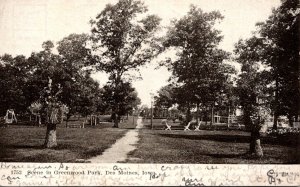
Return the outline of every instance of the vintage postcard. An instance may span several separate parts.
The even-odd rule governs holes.
[[[105,186],[177,185],[188,186],[259,186],[300,186],[300,85],[299,28],[300,6],[298,0],[90,0],[0,0],[0,186],[92,186],[96,185]]]

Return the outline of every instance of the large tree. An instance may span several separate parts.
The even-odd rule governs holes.
[[[274,128],[277,129],[277,117],[280,115],[287,115],[291,123],[293,119],[298,120],[300,105],[300,81],[299,40],[299,19],[300,9],[298,0],[284,0],[280,6],[272,11],[272,15],[265,21],[257,24],[258,28],[257,33],[259,37],[259,43],[256,47],[259,52],[259,60],[270,67],[270,74],[269,78],[272,83],[272,91],[276,94],[272,104],[272,107],[274,111]]]
[[[239,77],[238,82],[238,86],[240,101],[243,111],[243,120],[246,126],[250,127],[251,133],[250,152],[258,156],[262,156],[263,154],[260,144],[260,138],[259,131],[266,118],[270,118],[271,112],[269,109],[272,109],[274,116],[274,128],[277,129],[277,117],[280,115],[287,115],[292,123],[293,116],[297,119],[299,114],[300,98],[299,79],[300,81],[299,66],[299,15],[300,11],[297,0],[282,1],[282,5],[272,11],[272,15],[264,22],[257,24],[258,28],[252,37],[245,40],[241,40],[236,44],[235,49],[236,59],[242,66],[242,72]],[[265,64],[268,68],[264,68]]]
[[[103,88],[102,96],[102,100],[104,104],[104,108],[107,110],[111,110],[114,108],[115,102],[117,102],[119,107],[119,109],[116,113],[112,113],[112,119],[118,118],[119,121],[121,116],[127,114],[135,109],[139,109],[136,107],[141,103],[140,99],[137,94],[136,90],[132,87],[130,83],[126,82],[121,82],[118,87],[119,88],[115,88],[109,81]]]
[[[203,108],[209,106],[213,107],[219,96],[224,90],[231,73],[234,73],[234,69],[229,65],[223,63],[223,61],[229,57],[228,53],[218,48],[218,45],[222,39],[220,32],[214,28],[215,23],[223,18],[219,12],[215,11],[207,13],[193,5],[192,5],[187,15],[178,20],[174,20],[169,28],[164,45],[166,48],[173,47],[177,50],[177,60],[168,60],[165,64],[171,69],[173,76],[179,87],[178,93],[186,93],[186,97],[182,97],[182,99],[186,99],[186,104],[189,112],[192,105],[196,105],[198,109],[202,103]]]
[[[60,120],[61,114],[60,110],[63,103],[61,101],[61,96],[62,88],[61,83],[63,82],[65,73],[62,65],[60,56],[53,53],[52,50],[54,47],[53,41],[47,41],[42,44],[43,50],[39,52],[32,53],[28,60],[28,65],[31,66],[29,79],[26,86],[27,90],[26,89],[27,96],[29,101],[34,102],[40,103],[42,107],[40,112],[41,116],[41,122],[47,126],[44,147],[48,148],[57,147],[56,132],[56,127]]]
[[[171,107],[174,103],[173,95],[174,91],[173,89],[174,89],[173,85],[170,84],[162,87],[161,87],[159,91],[158,92],[158,96],[156,96],[154,97],[155,101],[155,106],[160,108],[164,108],[167,109]]]
[[[108,73],[111,81],[111,86],[114,91],[112,97],[114,101],[112,109],[113,114],[115,117],[113,126],[118,127],[118,118],[117,114],[119,113],[120,107],[118,100],[118,89],[123,82],[128,80],[128,72],[132,70],[136,71],[140,66],[145,64],[150,61],[159,50],[156,40],[153,37],[158,28],[161,19],[154,15],[149,15],[145,17],[137,16],[138,14],[142,15],[147,12],[147,8],[141,1],[129,0],[121,0],[114,5],[108,4],[100,14],[95,19],[91,21],[92,27],[92,37],[93,46],[95,51],[96,59],[95,67],[99,70]]]
[[[99,84],[90,77],[90,71],[86,67],[93,59],[92,53],[91,49],[89,45],[89,35],[85,34],[71,34],[60,41],[58,43],[57,49],[61,58],[60,62],[64,69],[64,74],[61,75],[62,79],[61,83],[63,88],[63,91],[61,95],[61,99],[69,108],[69,112],[67,117],[66,125],[69,118],[76,113],[81,113],[84,117],[96,111],[98,103],[96,102],[100,102],[100,91]]]
[[[26,98],[26,94],[24,92],[26,84],[28,80],[28,73],[27,60],[24,56],[20,55],[13,57],[10,55],[6,54],[0,57],[0,107],[0,115],[5,115],[6,109],[14,109],[17,114],[26,112],[27,106],[28,106],[28,102]]]
[[[64,103],[69,107],[69,115],[73,114],[77,112],[85,116],[96,111],[98,99],[99,84],[90,77],[90,72],[84,70],[84,67],[91,56],[90,51],[86,46],[86,44],[88,37],[85,35],[79,35],[73,34],[58,42],[58,50],[59,54],[54,54],[52,51],[54,45],[50,40],[43,43],[44,50],[33,54],[29,57],[28,62],[31,68],[29,72],[29,79],[26,84],[28,100],[32,102],[38,102],[42,104],[41,115],[43,123],[47,124],[47,131],[46,135],[45,146],[49,148],[57,146],[56,139],[56,125],[63,120],[58,120],[60,113],[58,113]],[[51,115],[55,117],[50,119]]]
[[[269,100],[267,99],[271,96],[268,93],[267,86],[269,82],[264,76],[265,72],[260,70],[261,64],[258,60],[259,56],[256,52],[256,47],[258,42],[258,38],[254,37],[247,40],[241,40],[235,45],[235,49],[234,51],[237,56],[236,59],[241,65],[241,73],[238,78],[237,87],[240,105],[242,106],[243,114],[243,124],[249,129],[251,133],[251,137],[249,153],[254,154],[259,157],[263,156],[263,152],[260,143],[260,130],[268,114],[270,115],[270,113],[265,113],[265,110],[260,110],[263,108],[267,108],[269,104]]]
[[[173,94],[174,96],[174,87],[172,84],[168,84],[168,85],[161,87],[159,91],[158,89],[158,95],[156,96],[154,96],[154,116],[158,116],[159,117],[163,116],[166,117],[162,114],[165,114],[168,110],[175,102],[174,101]]]

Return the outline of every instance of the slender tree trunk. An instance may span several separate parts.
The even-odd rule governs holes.
[[[38,115],[38,127],[40,127],[41,123],[41,115]]]
[[[214,103],[211,107],[211,127],[214,123]]]
[[[227,130],[229,130],[230,122],[231,118],[230,117],[230,105],[228,108],[228,113],[227,126]]]
[[[116,113],[114,117],[114,126],[112,127],[116,128],[120,128],[119,127],[118,114]]]
[[[191,119],[190,105],[190,103],[188,103],[187,111],[186,116],[186,122],[188,123]]]
[[[61,117],[60,122],[62,125],[64,118],[64,112],[61,108],[61,112],[60,110],[61,114]]]
[[[289,125],[291,127],[293,127],[293,119],[292,115],[288,115]]]
[[[46,138],[45,139],[44,147],[48,148],[52,148],[57,146],[56,130],[56,124],[48,123],[47,126]]]
[[[196,106],[197,110],[196,115],[197,113],[196,119],[197,125],[199,122],[199,104],[198,102]]]
[[[273,125],[273,129],[277,130],[278,126],[278,115],[276,110],[274,113]]]
[[[279,85],[277,80],[276,78],[275,93],[275,103],[274,118],[273,125],[273,129],[277,130],[278,125],[278,121],[277,121],[278,119],[278,115],[279,117],[278,112],[278,107],[279,103],[278,98],[278,91],[279,87],[278,89]]]
[[[68,126],[68,123],[71,116],[67,115],[66,122],[65,124],[67,129]]]
[[[205,119],[205,125],[207,125],[208,115],[208,109],[206,105],[205,107],[204,117]]]

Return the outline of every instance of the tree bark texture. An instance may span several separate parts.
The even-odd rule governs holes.
[[[263,157],[263,151],[261,145],[260,139],[260,135],[259,131],[255,130],[254,129],[251,133],[250,144],[250,153],[255,155],[257,157]]]
[[[57,114],[58,114],[59,110],[58,108],[50,107],[48,107],[46,115],[47,118],[46,119],[47,128],[45,140],[44,147],[48,148],[52,148],[57,146],[56,130],[56,126],[59,122]]]
[[[56,128],[56,124],[48,123],[47,126],[46,138],[45,139],[44,147],[48,148],[52,148],[57,146]]]

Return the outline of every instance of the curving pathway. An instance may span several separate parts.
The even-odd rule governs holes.
[[[137,124],[136,129],[132,130],[129,130],[125,135],[125,136],[117,140],[115,144],[112,145],[112,147],[105,150],[102,155],[101,155],[88,159],[87,162],[96,163],[113,163],[122,162],[126,161],[128,153],[136,149],[136,143],[137,145],[139,139],[138,137],[138,133],[139,129],[143,127],[142,118],[139,117],[137,120]]]

